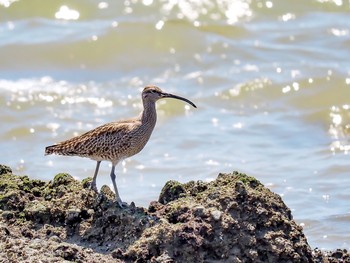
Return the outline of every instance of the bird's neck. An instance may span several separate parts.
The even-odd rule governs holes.
[[[143,125],[148,125],[153,128],[155,126],[157,118],[155,102],[143,102],[144,109],[141,115],[141,121]]]

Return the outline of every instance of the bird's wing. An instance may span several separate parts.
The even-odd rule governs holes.
[[[86,156],[90,156],[102,154],[109,151],[113,148],[127,147],[128,136],[130,132],[136,125],[134,120],[125,120],[127,121],[114,122],[108,123],[98,127],[83,134],[72,138],[54,145],[46,147],[45,153],[48,154],[73,155]]]

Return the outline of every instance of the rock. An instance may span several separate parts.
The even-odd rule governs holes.
[[[59,258],[61,258],[68,261],[80,262],[84,262],[83,259],[85,259],[85,256],[80,253],[80,250],[78,246],[76,245],[69,244],[63,243],[65,244],[60,244],[56,246],[53,250],[55,256]]]
[[[1,215],[3,218],[4,219],[7,221],[8,221],[13,218],[14,218],[14,214],[10,211],[3,211],[2,210]]]
[[[158,217],[167,219],[167,221],[153,226],[145,230],[142,236],[128,249],[127,254],[132,260],[139,261],[155,260],[165,254],[175,261],[182,262],[234,261],[255,262],[312,262],[312,251],[308,244],[300,226],[293,221],[290,210],[286,207],[281,198],[264,187],[260,182],[253,178],[240,173],[220,174],[218,178],[204,187],[202,182],[191,182],[187,184],[172,183],[165,186],[160,201],[165,201],[163,206],[153,213]],[[181,189],[179,194],[173,194],[178,193],[177,189]]]
[[[211,212],[211,215],[215,221],[219,221],[221,218],[222,212],[218,210],[215,210]]]
[[[0,250],[6,253],[0,253],[0,262],[135,262],[324,262],[349,262],[349,253],[345,250],[326,252],[310,248],[300,226],[296,224],[292,218],[291,212],[279,196],[273,193],[254,178],[237,172],[230,174],[220,174],[217,179],[209,183],[191,181],[185,184],[170,180],[164,187],[158,201],[151,202],[148,210],[131,205],[125,209],[121,209],[113,202],[114,194],[107,186],[102,187],[99,195],[89,189],[90,179],[79,182],[67,173],[57,174],[50,183],[30,179],[26,176],[14,176],[9,168],[0,164]]]
[[[169,203],[169,202],[179,198],[185,191],[185,190],[182,185],[178,182],[174,181],[168,181],[161,191],[158,202],[162,204],[166,204]]]
[[[60,173],[55,176],[53,182],[52,180],[52,185],[56,187],[60,186],[61,185],[65,185],[67,186],[74,182],[75,180],[72,176],[67,173]]]
[[[38,200],[33,200],[33,201],[27,204],[23,210],[24,214],[26,218],[27,219],[37,223],[41,223],[46,222],[48,221],[51,215],[50,216],[50,211],[49,207],[45,206],[45,203]]]
[[[80,223],[82,219],[81,214],[81,209],[73,207],[71,208],[69,208],[66,213],[66,219],[65,221],[67,225],[72,224],[76,224]]]
[[[12,169],[9,167],[5,165],[0,165],[0,175],[7,174],[12,174]]]
[[[322,251],[317,248],[315,248],[313,252],[314,260],[315,263],[331,263],[342,262],[346,263],[350,262],[350,253],[345,249],[337,249],[334,251]]]

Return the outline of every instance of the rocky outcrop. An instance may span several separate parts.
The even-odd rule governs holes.
[[[171,180],[164,186],[158,201],[151,202],[148,209],[135,207],[134,203],[125,209],[121,209],[112,202],[114,195],[108,187],[104,186],[98,195],[89,188],[91,178],[80,182],[75,180],[68,173],[57,174],[51,182],[30,179],[26,176],[13,175],[10,167],[0,166],[0,262],[59,262],[63,261],[84,262],[350,262],[350,255],[344,250],[325,252],[311,249],[301,227],[294,222],[290,211],[279,196],[267,189],[255,178],[236,172],[229,174],[220,174],[214,182],[204,183],[199,181],[182,184]]]

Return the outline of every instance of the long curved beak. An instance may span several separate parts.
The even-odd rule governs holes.
[[[198,108],[197,107],[194,103],[187,99],[179,96],[168,93],[162,93],[162,98],[172,98],[184,101],[188,103],[194,107],[194,108]]]

